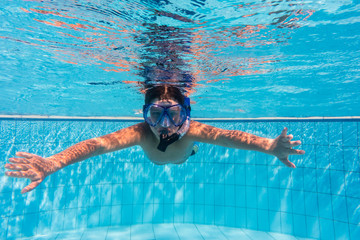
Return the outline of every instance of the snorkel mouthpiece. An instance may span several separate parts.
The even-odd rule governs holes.
[[[168,146],[173,143],[177,141],[179,139],[180,135],[177,133],[175,133],[170,136],[168,136],[168,134],[164,132],[163,131],[160,135],[160,142],[157,148],[159,150],[163,152],[165,152]]]

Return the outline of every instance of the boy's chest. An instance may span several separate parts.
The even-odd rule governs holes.
[[[184,162],[190,155],[192,151],[193,146],[193,142],[189,141],[185,139],[181,139],[168,146],[165,152],[163,152],[157,149],[158,143],[158,141],[150,141],[146,144],[144,144],[143,149],[146,155],[150,160],[156,164],[162,164],[173,163],[178,164]]]

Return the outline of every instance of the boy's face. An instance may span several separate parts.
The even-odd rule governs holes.
[[[154,126],[150,126],[150,127],[152,131],[159,140],[160,138],[160,134],[166,134],[169,136],[177,132],[179,128],[179,127],[174,125],[172,121],[169,119],[168,115],[165,114],[161,119],[158,124],[153,127]],[[178,102],[172,99],[163,100],[155,99],[150,103],[155,104],[156,104],[160,106],[166,107],[174,105],[179,104]]]

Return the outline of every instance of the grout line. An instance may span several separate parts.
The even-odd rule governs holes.
[[[172,225],[177,235],[179,240],[181,240],[180,236],[176,228],[175,223],[172,223]]]
[[[200,230],[198,229],[197,224],[194,224],[195,227],[202,238],[204,240],[205,240],[205,239]]]
[[[220,228],[220,226],[219,225],[215,225],[215,226],[222,235],[227,239],[229,239]]]

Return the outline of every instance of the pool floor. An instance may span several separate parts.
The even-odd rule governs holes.
[[[210,225],[188,224],[175,224],[145,224],[126,226],[106,227],[85,229],[55,233],[49,235],[45,235],[23,238],[20,239],[27,239],[38,240],[42,239],[51,240],[57,239],[76,240],[111,240],[115,239],[128,240],[174,240],[211,240],[209,239],[224,240],[238,239],[245,240],[300,240],[311,239],[309,238],[301,238],[279,233],[257,231],[253,230]]]

